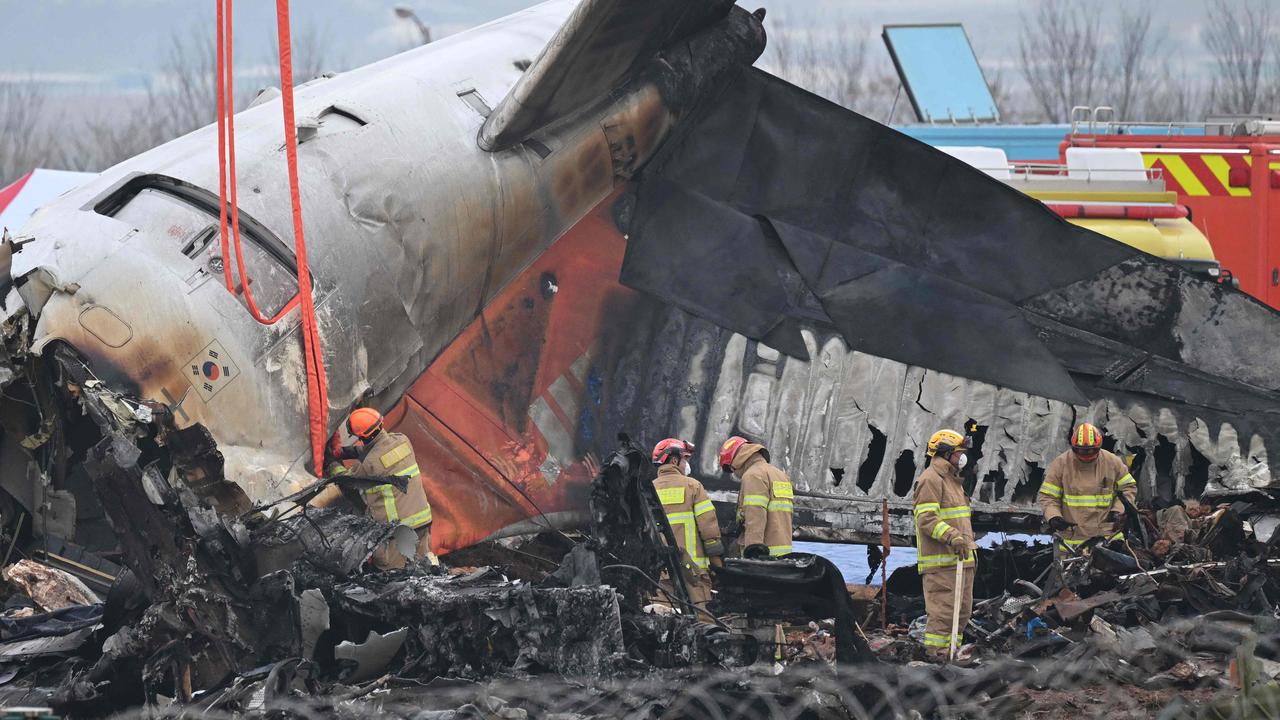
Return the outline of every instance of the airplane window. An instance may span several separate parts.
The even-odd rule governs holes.
[[[218,272],[227,259],[221,258],[222,251],[219,236],[218,198],[202,189],[164,176],[147,175],[135,178],[95,206],[95,211],[126,223],[156,240],[168,241],[174,249],[199,264]],[[252,294],[261,314],[274,317],[297,293],[296,260],[291,250],[259,223],[241,211],[241,248]],[[233,244],[231,266],[235,268]],[[233,269],[233,279],[239,280]]]

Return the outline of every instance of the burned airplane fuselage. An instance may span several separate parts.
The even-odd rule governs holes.
[[[479,147],[480,127],[569,15],[576,3],[559,0],[352,72],[307,83],[297,91],[301,189],[330,398],[330,430],[360,401],[388,406],[402,396],[439,353],[557,239],[617,190],[661,142],[685,102],[725,71],[749,65],[763,47],[763,33],[745,12],[701,30],[717,52],[684,64],[646,58],[654,67],[610,92],[587,98],[574,115],[496,153]],[[239,288],[225,288],[220,237],[216,127],[207,127],[112,168],[38,212],[18,237],[30,239],[13,258],[14,287],[5,305],[13,374],[47,367],[38,360],[60,345],[113,394],[166,406],[180,427],[207,427],[247,503],[273,500],[308,482],[305,383],[297,312],[267,326],[251,317]],[[243,232],[244,274],[264,315],[286,308],[296,294],[298,270],[291,237],[279,100],[252,106],[236,116],[240,220]],[[40,473],[53,492],[67,485],[65,455],[66,418],[16,413],[6,435],[7,489],[34,506],[42,499],[19,487]],[[33,453],[32,473],[11,459],[25,448]],[[564,509],[570,499],[544,494],[539,504]],[[540,290],[549,297],[558,289],[549,277]],[[41,378],[31,397],[52,387]],[[684,52],[699,53],[697,37]]]
[[[437,552],[464,547],[490,536],[585,521],[590,480],[620,429],[648,442],[676,433],[699,443],[698,472],[722,501],[733,499],[714,462],[715,445],[735,431],[763,438],[796,481],[799,534],[847,540],[879,535],[879,502],[889,500],[899,536],[909,534],[909,488],[929,432],[973,418],[984,430],[976,510],[1008,514],[1032,503],[1040,469],[1065,445],[1066,427],[1087,415],[1106,427],[1119,445],[1145,452],[1144,497],[1202,489],[1242,492],[1272,483],[1280,363],[1265,352],[1280,330],[1276,314],[1237,293],[1061,221],[1035,202],[943,154],[750,67],[765,47],[762,19],[725,0],[552,1],[474,30],[298,89],[301,194],[330,399],[328,430],[361,401],[378,405],[413,442],[435,518]],[[275,500],[310,482],[305,381],[298,313],[261,325],[223,279],[215,129],[211,126],[125,162],[41,210],[22,230],[5,305],[9,382],[0,484],[39,519],[37,532],[67,535],[72,494],[92,486],[79,462],[104,423],[153,445],[185,428],[209,451],[171,464],[170,478],[225,512]],[[279,105],[266,96],[236,117],[244,272],[264,314],[287,308],[297,289]],[[156,436],[139,431],[159,414],[174,427]],[[94,424],[78,416],[83,403],[99,405]]]

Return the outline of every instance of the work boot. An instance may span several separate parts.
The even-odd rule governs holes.
[[[948,660],[948,653],[947,649],[929,648],[925,651],[923,661],[933,664],[946,664]]]
[[[949,659],[949,648],[931,648],[926,654],[926,660],[932,663],[945,665],[949,664],[959,667],[972,667],[976,664],[972,655],[971,650],[962,650],[962,648],[957,648],[956,658],[953,660]]]

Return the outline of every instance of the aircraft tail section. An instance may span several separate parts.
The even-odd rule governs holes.
[[[640,175],[618,218],[629,238],[622,282],[730,329],[802,358],[797,323],[836,329],[851,349],[1080,406],[1094,394],[1081,385],[1157,396],[1237,413],[1241,396],[1280,411],[1280,360],[1258,344],[1280,333],[1280,315],[1237,291],[1098,234],[1071,225],[1032,199],[958,160],[754,68],[699,105]],[[690,273],[675,274],[659,260],[678,256]],[[1075,339],[1064,342],[1064,325]]]
[[[484,150],[504,150],[560,119],[590,107],[632,78],[645,63],[670,44],[723,18],[734,8],[734,0],[582,0],[555,36],[483,124],[478,142]]]

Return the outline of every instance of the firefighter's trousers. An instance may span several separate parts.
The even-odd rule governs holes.
[[[712,582],[708,571],[700,568],[686,569],[685,579],[689,589],[691,601],[696,605],[705,609],[712,596]]]
[[[951,629],[953,620],[955,585],[956,578],[955,570],[952,565],[939,571],[922,574],[923,588],[927,620],[924,644],[932,651],[945,657],[950,647]],[[972,612],[975,566],[965,567],[963,575],[963,583],[957,641],[957,648],[963,641],[963,634]]]

